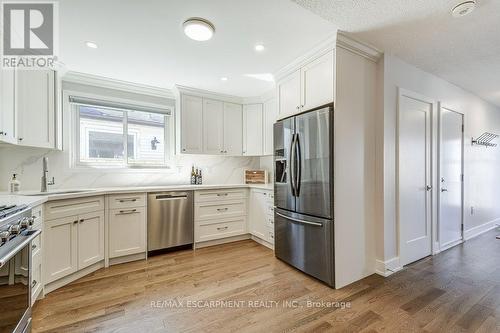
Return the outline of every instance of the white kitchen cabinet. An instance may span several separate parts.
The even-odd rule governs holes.
[[[249,104],[243,106],[243,156],[258,156],[262,155],[263,151],[263,104]]]
[[[140,207],[132,208],[126,207],[128,208],[110,210],[109,215],[109,257],[113,258],[140,253],[144,253],[146,250],[146,211],[145,207]]]
[[[301,106],[302,111],[308,110],[320,106],[333,102],[334,98],[334,53],[333,50],[314,60],[302,67],[301,72],[301,83],[302,87]]]
[[[56,148],[56,130],[55,71],[51,70],[20,70],[16,72],[15,94],[17,117],[17,140],[20,145],[44,148]]]
[[[78,220],[78,216],[70,216],[45,222],[43,234],[44,244],[44,258],[43,271],[45,277],[43,282],[47,283],[54,281],[77,271],[78,267],[78,248],[77,244]]]
[[[290,74],[277,83],[277,92],[279,107],[279,114],[282,115],[292,114],[298,112],[300,108],[301,102],[301,73],[300,69]]]
[[[269,192],[264,190],[252,189],[250,197],[250,233],[255,236],[261,239],[266,240],[268,232],[267,231],[267,216],[266,212],[267,208],[267,203]]]
[[[78,238],[77,242],[78,246],[78,270],[82,269],[100,261],[104,259],[104,212],[98,212],[85,214],[79,216],[77,236]]]
[[[265,101],[263,106],[264,108],[263,132],[264,136],[263,138],[264,142],[263,147],[263,155],[273,155],[274,151],[273,140],[273,130],[274,124],[278,116],[278,110],[276,100],[275,98]]]
[[[16,112],[15,107],[15,70],[0,70],[0,94],[1,92],[0,101],[0,142],[15,144],[17,143]]]
[[[238,104],[232,103],[224,103],[224,148],[224,154],[232,156],[241,156],[243,147],[243,121],[242,106]]]
[[[279,112],[280,118],[291,115],[330,103],[334,102],[335,66],[334,68],[335,61],[334,50],[331,50],[315,58],[281,79],[277,84],[277,91]]]
[[[180,122],[180,141],[181,153],[201,154],[203,151],[203,125],[202,121],[203,117],[203,100],[201,97],[182,94],[181,97]]]
[[[224,111],[223,102],[209,99],[203,99],[203,153],[215,155],[220,154],[224,154]]]

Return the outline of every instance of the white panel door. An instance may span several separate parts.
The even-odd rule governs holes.
[[[284,78],[277,84],[277,92],[279,107],[279,114],[284,115],[291,114],[299,112],[301,103],[301,71],[297,70]]]
[[[140,253],[144,253],[146,250],[146,211],[145,207],[137,207],[137,208],[109,210],[109,257],[111,258]]]
[[[16,105],[18,124],[18,143],[21,145],[45,148],[55,148],[55,123],[56,119],[55,98],[55,72],[51,70],[21,70],[16,72],[16,86],[15,90],[16,96]]]
[[[258,156],[262,155],[263,149],[263,104],[251,104],[249,105],[244,105],[243,110],[243,155],[248,156]]]
[[[304,66],[301,70],[302,93],[301,104],[301,111],[307,110],[333,102],[334,98],[334,51],[332,50]]]
[[[45,260],[43,270],[45,277],[44,279],[45,283],[49,283],[77,271],[78,267],[78,259],[77,232],[78,216],[72,216],[49,221],[45,222],[44,229],[42,234],[44,238],[43,242],[44,250],[44,256]]]
[[[104,259],[104,215],[102,211],[97,213],[90,213],[79,216],[78,225],[78,269],[80,270]]]
[[[439,240],[441,249],[445,249],[458,243],[462,240],[463,202],[463,142],[463,115],[448,109],[442,107],[440,110],[441,122],[440,163],[439,223]]]
[[[235,156],[241,156],[243,147],[243,117],[242,106],[238,104],[230,103],[224,103],[224,153],[228,155]]]
[[[420,259],[431,254],[431,155],[431,113],[433,104],[415,99],[402,94],[399,101],[399,142],[398,157],[399,187],[398,191],[399,199],[400,252],[400,260],[402,266]]]
[[[203,149],[202,144],[203,140],[202,131],[202,119],[203,101],[201,97],[186,95],[181,95],[181,108],[180,112],[181,122],[180,130],[181,144],[181,153],[201,154]]]
[[[223,102],[209,99],[203,99],[203,153],[215,155],[224,153],[223,145],[224,125],[224,113]]]
[[[278,116],[278,110],[276,100],[274,97],[273,99],[269,100],[264,103],[264,119],[263,124],[264,128],[263,130],[264,136],[263,155],[273,155],[274,151],[273,140],[273,132],[274,124]]]
[[[0,70],[0,142],[5,142],[13,144],[17,143],[15,99],[15,70]]]

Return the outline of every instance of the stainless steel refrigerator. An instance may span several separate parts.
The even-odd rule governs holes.
[[[334,287],[334,252],[333,189],[333,104],[320,108],[311,110],[295,116],[281,120],[274,124],[274,149],[275,177],[274,181],[275,201],[275,253],[276,257],[304,272]]]

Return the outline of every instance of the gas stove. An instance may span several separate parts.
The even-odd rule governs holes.
[[[5,205],[0,207],[0,247],[3,247],[25,231],[30,229],[33,224],[34,220],[30,209],[25,205]]]

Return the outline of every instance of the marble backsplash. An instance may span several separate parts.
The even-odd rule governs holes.
[[[189,184],[192,164],[202,169],[204,184],[239,184],[244,182],[244,169],[260,168],[260,157],[226,157],[195,155],[185,155],[175,156],[172,161],[172,168],[168,170],[158,169],[127,170],[81,169],[70,168],[69,155],[65,152],[23,147],[0,147],[0,191],[6,191],[11,177],[13,173],[18,174],[18,178],[21,182],[21,190],[39,190],[42,173],[42,157],[47,156],[49,160],[49,178],[55,177],[55,184],[49,188],[56,189],[85,188],[135,186],[157,186],[175,184]]]

